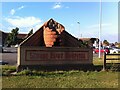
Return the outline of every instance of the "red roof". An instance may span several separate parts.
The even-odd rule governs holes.
[[[20,38],[24,38],[27,34],[18,34],[17,37]]]

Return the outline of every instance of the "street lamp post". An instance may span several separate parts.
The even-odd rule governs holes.
[[[78,25],[79,28],[78,29],[80,32],[80,22],[79,21],[77,22],[79,26]],[[79,38],[79,37],[78,36],[78,38]]]
[[[101,26],[102,22],[102,0],[100,0],[100,13],[99,26],[99,59],[101,55],[101,51],[100,53],[101,49],[101,34],[102,24]]]

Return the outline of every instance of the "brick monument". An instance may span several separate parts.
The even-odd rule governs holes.
[[[49,70],[66,69],[71,69],[78,68],[78,69],[82,66],[88,67],[87,66],[93,65],[93,56],[92,49],[89,47],[84,46],[81,41],[74,37],[66,31],[64,26],[61,24],[57,22],[52,19],[50,19],[50,20],[44,23],[42,27],[33,34],[30,36],[19,45],[18,50],[17,70],[18,71],[20,71],[24,69],[32,69],[45,70]]]

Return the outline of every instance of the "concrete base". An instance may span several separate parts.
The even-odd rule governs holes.
[[[72,70],[83,70],[84,71],[93,70],[94,68],[93,64],[66,64],[64,65],[19,65],[17,68],[17,72],[19,72],[23,70],[35,70],[42,71],[40,70],[45,71],[52,71],[61,70],[65,71]]]

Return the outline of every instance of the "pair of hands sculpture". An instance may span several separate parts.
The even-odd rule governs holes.
[[[60,38],[60,34],[65,30],[64,26],[63,26],[60,24],[51,19],[50,21],[46,22],[43,26],[43,37],[44,35],[43,39],[44,37],[45,46],[47,47],[60,46],[61,39]]]

